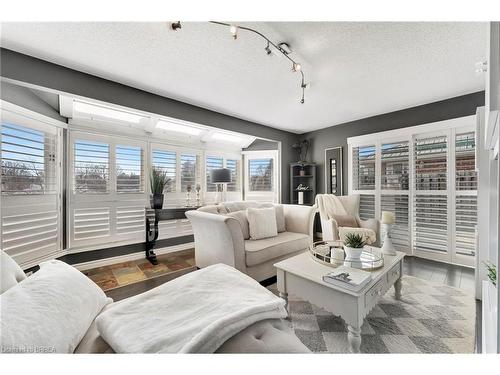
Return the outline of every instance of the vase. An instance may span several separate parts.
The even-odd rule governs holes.
[[[303,169],[299,170],[299,176],[305,176],[305,171],[306,170]]]
[[[186,207],[190,207],[191,206],[190,197],[190,193],[189,190],[186,194]]]
[[[344,246],[344,250],[346,254],[345,261],[348,262],[353,262],[351,261],[357,262],[355,261],[360,261],[360,258],[363,251],[363,248],[354,248],[346,246]]]
[[[389,224],[383,223],[382,226],[384,230],[385,233],[383,245],[381,249],[382,253],[382,254],[389,255],[396,255],[396,251],[392,243],[390,235],[393,225],[394,224]]]
[[[150,197],[150,204],[152,209],[162,209],[163,205],[164,198],[164,194],[151,194]]]

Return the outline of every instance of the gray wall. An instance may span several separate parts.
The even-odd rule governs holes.
[[[484,105],[484,91],[474,93],[407,109],[345,123],[320,130],[301,135],[301,139],[310,139],[312,143],[311,152],[309,159],[318,164],[318,193],[324,193],[324,149],[336,146],[343,146],[343,182],[344,194],[347,194],[348,179],[347,166],[347,138],[355,136],[390,130],[423,124],[475,114],[476,108]]]
[[[4,82],[0,82],[0,97],[1,99],[11,103],[28,109],[63,122],[67,122],[66,118],[61,116],[57,110],[47,103],[49,97],[43,96],[46,100],[44,100],[33,91],[25,87],[11,84]]]
[[[282,202],[288,202],[289,198],[288,175],[288,164],[296,158],[291,146],[300,137],[296,134],[275,129],[191,105],[134,88],[58,65],[13,51],[3,48],[0,51],[0,75],[5,78],[14,80],[20,83],[25,83],[66,93],[103,101],[162,115],[243,133],[282,142]]]
[[[243,149],[245,151],[251,151],[272,150],[278,150],[278,143],[260,139],[256,139],[255,141],[250,144],[247,148]]]

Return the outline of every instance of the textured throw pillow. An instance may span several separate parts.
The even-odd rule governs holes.
[[[82,273],[75,268],[61,261],[53,260],[40,264],[40,270],[20,283],[8,290],[0,296],[1,314],[1,352],[29,352],[72,353],[86,333],[93,321],[106,304],[111,301],[98,286]]]
[[[238,211],[226,214],[226,216],[235,218],[239,223],[240,224],[244,240],[248,240],[250,238],[249,225],[249,223],[247,217],[246,211]]]
[[[358,228],[359,226],[354,216],[350,215],[333,215],[338,227]]]
[[[276,213],[277,230],[279,233],[287,231],[286,230],[284,210],[284,209],[283,205],[279,204],[275,204],[274,206]]]
[[[276,216],[276,211],[274,207],[268,208],[248,208],[246,212],[249,225],[250,239],[255,240],[271,237],[275,237],[278,233],[277,229]]]
[[[3,293],[7,290],[16,285],[23,280],[26,279],[26,275],[17,263],[8,255],[3,251],[0,250],[1,254],[0,259],[0,293]]]

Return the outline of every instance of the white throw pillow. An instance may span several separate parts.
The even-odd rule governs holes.
[[[254,240],[271,237],[275,237],[278,233],[277,228],[276,215],[276,211],[274,207],[268,208],[249,208],[246,210],[249,226],[250,238]]]
[[[8,290],[0,296],[1,320],[1,352],[72,353],[86,333],[92,322],[106,304],[111,301],[96,284],[75,268],[63,262],[56,260],[40,263],[40,270],[20,283]]]
[[[241,228],[244,240],[248,240],[250,238],[249,227],[249,223],[247,218],[246,211],[238,211],[226,214],[226,216],[232,217],[236,219],[239,223]]]
[[[3,251],[0,250],[1,254],[0,259],[0,293],[3,293],[7,290],[16,285],[23,280],[26,279],[26,275],[17,263],[7,254]]]
[[[277,227],[278,233],[285,232],[286,230],[285,217],[284,212],[284,208],[282,204],[264,203],[258,204],[258,208],[263,208],[274,207],[276,211],[276,215]]]

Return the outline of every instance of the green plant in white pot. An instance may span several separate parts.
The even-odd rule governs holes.
[[[488,271],[488,275],[487,275],[491,283],[495,286],[497,285],[497,273],[496,266],[490,262],[483,262],[486,267],[487,271]]]
[[[345,235],[344,246],[344,250],[346,254],[345,261],[350,262],[359,261],[364,247],[366,242],[363,236],[357,233],[348,233]]]

